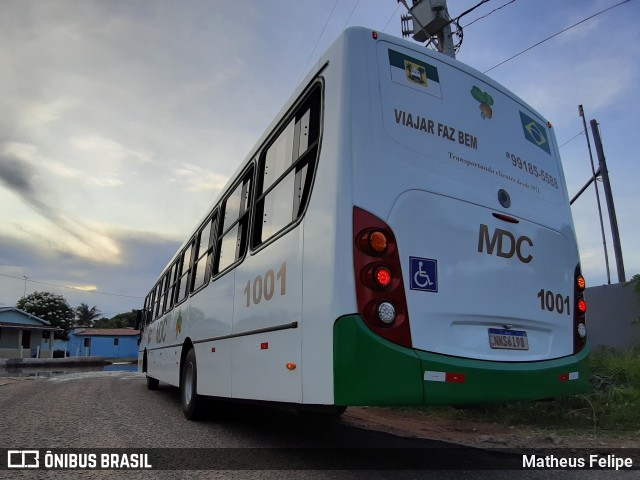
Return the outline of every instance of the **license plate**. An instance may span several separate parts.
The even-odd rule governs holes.
[[[526,331],[509,330],[489,328],[488,330],[490,347],[494,349],[528,350],[529,348],[527,335]]]

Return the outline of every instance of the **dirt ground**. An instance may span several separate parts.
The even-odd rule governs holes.
[[[624,434],[613,434],[600,431],[563,431],[540,430],[524,427],[511,427],[493,423],[485,423],[441,418],[415,411],[403,411],[398,409],[370,407],[350,407],[341,417],[342,422],[356,427],[385,432],[400,436],[445,441],[473,447],[486,448],[591,448],[599,447],[620,448],[640,448],[640,437],[632,432]],[[10,384],[43,380],[43,377],[0,377],[0,386]]]
[[[621,448],[640,448],[640,438],[632,433],[622,435],[591,432],[545,431],[519,427],[510,427],[492,423],[484,423],[435,418],[423,413],[371,407],[350,407],[342,417],[342,421],[351,425],[403,436],[439,440],[483,448],[591,448],[598,447]]]

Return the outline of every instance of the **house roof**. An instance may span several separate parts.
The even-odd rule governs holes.
[[[62,331],[63,329],[55,327],[42,325],[17,324],[9,322],[0,322],[0,327],[5,328],[11,328],[25,330],[53,331]]]
[[[92,328],[88,328],[74,333],[74,335],[79,336],[119,336],[117,337],[126,336],[136,336],[140,334],[139,330],[130,329],[126,328],[102,329]]]
[[[26,317],[38,322],[43,326],[51,327],[50,322],[15,307],[0,307],[0,314],[8,312],[15,312]],[[14,325],[21,325],[23,324],[12,322],[0,322],[1,323],[7,323],[7,326]],[[29,324],[24,325],[33,327],[35,325]]]

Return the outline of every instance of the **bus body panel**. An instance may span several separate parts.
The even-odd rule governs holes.
[[[322,72],[325,91],[323,109],[323,137],[313,190],[304,220],[304,272],[302,318],[303,399],[306,404],[334,404],[333,375],[333,326],[336,319],[348,312],[357,312],[353,271],[352,240],[352,164],[349,160],[352,154],[351,128],[352,113],[348,99],[354,95],[354,85],[344,79],[362,38],[347,31],[319,60],[318,65],[328,64]]]
[[[149,327],[143,332],[143,336],[147,341],[147,368],[150,376],[164,382],[174,385],[179,385],[179,367],[175,365],[176,350],[179,361],[180,356],[179,349],[172,345],[171,338],[171,330],[174,323],[174,318],[178,312],[174,310],[167,313],[158,319]]]
[[[302,291],[302,227],[299,225],[252,255],[248,255],[235,270],[235,280],[233,334],[242,336],[232,338],[232,398],[241,398],[293,402],[302,402],[301,365]],[[280,327],[280,330],[243,335],[244,333]]]
[[[231,341],[226,339],[203,341],[209,339],[228,336],[232,333],[232,323],[234,312],[234,305],[232,301],[234,292],[235,271],[230,271],[215,280],[191,298],[189,320],[183,327],[186,337],[190,338],[196,352],[196,360],[199,371],[208,373],[199,376],[197,388],[199,394],[215,396],[231,396]]]
[[[398,240],[409,312],[413,345],[416,349],[457,356],[500,361],[533,361],[570,355],[573,351],[573,277],[577,260],[567,238],[557,231],[523,220],[516,224],[508,223],[492,216],[493,210],[449,197],[415,190],[402,194],[395,203],[388,221]],[[528,349],[515,351],[507,348],[490,348],[489,328],[504,330],[507,324],[512,331],[526,331]],[[553,292],[553,309],[541,308],[540,290]]]

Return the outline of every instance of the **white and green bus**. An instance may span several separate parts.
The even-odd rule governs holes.
[[[274,402],[338,413],[353,405],[475,404],[506,400],[550,398],[584,391],[588,378],[584,285],[567,191],[552,126],[519,98],[484,75],[455,60],[406,41],[362,28],[348,28],[323,56],[241,164],[225,188],[166,267],[145,300],[143,329],[138,360],[150,390],[162,382],[181,387],[184,415],[195,419],[205,407],[204,397]]]

